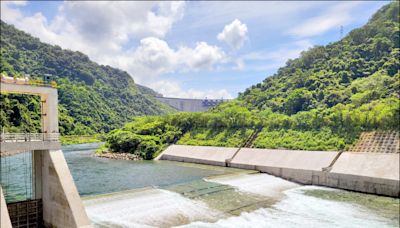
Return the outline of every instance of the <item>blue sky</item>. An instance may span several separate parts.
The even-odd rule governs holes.
[[[362,26],[380,8],[389,1],[354,1],[342,2],[324,1],[276,2],[272,1],[260,2],[196,2],[104,2],[83,2],[41,1],[29,2],[21,1],[15,2],[1,1],[1,19],[39,38],[44,42],[57,45],[67,49],[78,50],[86,54],[96,62],[117,67],[130,73],[136,82],[148,86],[165,95],[174,97],[217,98],[234,98],[246,88],[261,81],[274,73],[290,58],[296,58],[300,52],[316,45],[325,45],[340,39],[340,26],[343,26],[344,35],[353,29]]]

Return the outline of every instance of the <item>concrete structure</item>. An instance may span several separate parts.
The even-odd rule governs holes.
[[[60,143],[58,140],[58,105],[57,90],[50,87],[43,87],[28,85],[1,83],[1,92],[37,95],[41,97],[42,109],[42,134],[3,134],[1,138],[0,156],[10,155],[22,152],[32,151],[33,195],[35,200],[42,199],[43,215],[43,224],[47,227],[83,227],[90,226],[90,222],[85,211],[84,207],[74,183],[60,147]],[[1,217],[1,222],[6,221],[6,217]]]
[[[395,180],[399,180],[400,176],[400,171],[399,167],[400,163],[400,154],[368,153],[354,153],[346,152],[341,155],[335,163],[330,172],[333,173],[337,173],[353,175],[360,175],[369,177],[389,179]]]
[[[0,156],[8,156],[16,154],[22,152],[33,150],[59,150],[61,147],[59,140],[59,133],[35,133],[31,134],[21,133],[22,134],[16,133],[3,133],[0,137]]]
[[[323,177],[319,184],[333,187],[338,186],[339,188],[357,191],[372,193],[381,195],[400,196],[399,184],[400,174],[400,154],[392,153],[387,154],[385,153],[364,153],[360,152],[356,153],[346,152],[341,155],[335,163],[326,178]]]
[[[36,95],[40,96],[42,104],[42,129],[44,133],[58,133],[58,110],[57,108],[58,104],[58,100],[57,89],[50,87],[43,87],[28,85],[13,84],[5,83],[1,83],[0,88],[1,92],[21,94],[27,94]]]
[[[3,228],[10,228],[12,227],[7,208],[5,200],[1,186],[0,187],[0,227]]]
[[[35,179],[35,198],[41,198],[43,201],[43,218],[45,226],[52,227],[82,227],[89,226],[90,223],[83,205],[69,170],[63,154],[61,150],[55,151],[34,151]]]
[[[161,160],[169,160],[176,161],[193,163],[206,164],[220,166],[226,166],[227,159],[231,159],[238,150],[238,148],[217,147],[205,146],[198,146],[176,145],[171,145],[165,150],[159,158]]]
[[[268,149],[234,148],[207,147],[187,146],[177,146],[173,145],[168,148],[159,156],[161,160],[170,160],[223,166],[225,158],[225,166],[238,168],[256,170],[277,176],[285,179],[303,184],[327,186],[330,187],[375,194],[396,197],[400,197],[399,174],[399,153],[361,153],[339,152],[315,151],[276,150]]]
[[[188,112],[199,112],[206,111],[213,107],[222,102],[226,101],[228,100],[220,99],[197,99],[179,98],[157,97],[156,98],[156,99],[170,106],[179,111]]]
[[[231,160],[230,166],[239,168],[262,169],[267,167],[276,168],[286,168],[302,170],[311,170],[322,171],[322,169],[328,167],[334,159],[338,156],[339,152],[317,151],[284,150],[266,149],[242,148],[238,154]]]
[[[339,154],[339,152],[315,151],[285,150],[263,149],[242,148],[236,156],[232,160],[230,164],[231,167],[257,170],[284,178],[288,180],[304,184],[312,184],[313,176],[313,172],[327,170],[332,164]]]

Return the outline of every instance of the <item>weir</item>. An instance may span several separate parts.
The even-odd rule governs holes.
[[[17,134],[5,133],[1,134],[1,145],[0,155],[2,159],[22,153],[31,153],[31,164],[30,168],[31,178],[30,186],[26,186],[33,191],[23,200],[10,203],[6,202],[2,187],[0,185],[1,201],[1,228],[18,227],[83,227],[90,226],[90,223],[75,185],[61,150],[61,146],[59,141],[58,120],[58,102],[57,89],[51,87],[1,82],[1,93],[29,94],[40,96],[42,107],[41,115],[42,121],[42,133],[29,133]]]
[[[395,197],[400,197],[399,177],[400,179],[399,160],[400,154],[395,151],[391,153],[346,152],[324,151],[311,151],[266,149],[244,148],[231,148],[200,146],[170,145],[158,158],[161,160],[170,160],[231,167],[245,169],[255,170],[266,173],[295,182],[308,185],[317,185],[388,196]]]

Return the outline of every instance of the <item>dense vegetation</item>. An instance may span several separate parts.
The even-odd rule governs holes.
[[[40,79],[45,74],[51,74],[58,85],[59,99],[59,117],[60,133],[64,135],[84,135],[105,132],[121,126],[127,121],[131,121],[133,116],[146,115],[158,115],[170,112],[172,110],[154,99],[155,92],[148,88],[136,85],[130,75],[123,71],[107,66],[99,65],[89,60],[87,56],[81,53],[62,49],[58,46],[54,46],[43,43],[37,39],[1,21],[1,53],[0,72],[10,75],[19,77],[23,74],[29,74],[34,79]],[[30,132],[39,131],[40,127],[40,104],[38,99],[31,96],[26,96],[1,94],[1,106],[0,123],[5,132]]]
[[[382,98],[399,96],[400,39],[399,10],[398,1],[385,6],[376,13],[365,26],[351,31],[348,35],[338,42],[332,43],[326,46],[317,46],[307,51],[303,52],[299,58],[287,62],[285,67],[280,68],[276,74],[266,78],[263,82],[253,86],[238,96],[250,109],[262,110],[269,107],[275,112],[281,112],[289,115],[317,108],[329,108],[339,104],[353,104],[359,106],[365,103]]]
[[[231,146],[240,146],[253,131],[262,128],[252,146],[267,148],[282,148],[312,150],[337,150],[344,149],[355,141],[361,132],[375,130],[399,130],[400,124],[399,82],[400,78],[400,56],[399,5],[394,2],[384,7],[375,14],[366,25],[349,33],[346,37],[339,41],[325,46],[318,46],[302,53],[298,59],[288,61],[285,67],[280,68],[276,74],[267,78],[262,82],[248,89],[232,102],[224,103],[207,112],[201,113],[180,113],[159,117],[146,117],[138,118],[121,129],[112,131],[107,137],[107,146],[111,151],[137,153],[149,160],[169,144],[175,142],[179,144]]]
[[[250,137],[250,136],[254,131],[254,129],[248,128],[227,128],[223,129],[197,128],[199,129],[194,129],[184,134],[179,140],[176,144],[187,145],[215,146],[237,147],[242,146],[246,139]]]
[[[233,147],[242,146],[251,133],[259,128],[263,128],[254,143],[254,147],[267,148],[278,148],[320,150],[337,150],[344,149],[355,141],[361,132],[375,130],[398,130],[400,126],[400,105],[398,98],[385,98],[357,107],[351,104],[344,105],[340,104],[328,109],[316,109],[300,112],[291,116],[274,112],[270,108],[262,111],[251,111],[241,105],[242,101],[235,101],[223,104],[209,112],[199,113],[178,113],[160,117],[141,117],[119,129],[110,132],[107,136],[107,145],[111,151],[136,153],[148,159],[152,158],[169,144],[174,142],[178,144],[199,145],[228,146]]]
[[[105,139],[104,140],[104,135],[99,134],[96,134],[92,135],[65,135],[60,137],[61,144],[64,145],[76,144],[91,143],[103,142]]]

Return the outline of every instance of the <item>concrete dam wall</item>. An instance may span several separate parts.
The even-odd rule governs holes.
[[[186,112],[201,112],[206,111],[222,102],[226,101],[228,100],[220,99],[199,99],[179,98],[157,97],[156,98],[156,99],[170,106],[179,111]]]
[[[176,145],[170,145],[159,157],[160,160],[169,160],[214,165],[256,170],[277,176],[285,179],[303,184],[325,186],[367,193],[396,197],[400,197],[399,178],[399,154],[389,153],[361,153],[325,151],[308,151],[261,149],[245,148],[234,148]]]

